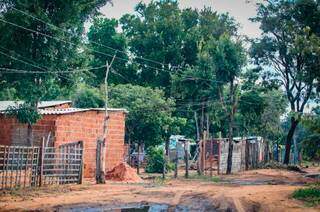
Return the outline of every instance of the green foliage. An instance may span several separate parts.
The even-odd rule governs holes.
[[[18,106],[10,106],[5,112],[6,115],[15,117],[20,123],[29,124],[35,124],[41,117],[36,107],[31,104],[32,103],[25,102],[25,103],[17,105]]]
[[[16,90],[13,88],[5,88],[1,90],[0,91],[0,101],[14,100],[16,97]]]
[[[78,50],[82,48],[83,40],[82,36],[85,21],[97,14],[100,7],[106,4],[110,0],[97,0],[89,2],[85,0],[58,1],[36,0],[24,1],[6,0],[0,2],[0,17],[5,21],[0,21],[0,31],[4,32],[0,38],[0,67],[5,68],[26,70],[34,73],[1,73],[1,83],[0,92],[4,92],[7,89],[15,89],[15,98],[30,102],[35,105],[42,100],[51,100],[57,98],[64,91],[71,90],[80,79],[81,73],[67,72],[70,70],[82,67],[85,63],[86,57]],[[27,104],[22,107],[11,110],[11,114],[16,114],[19,121],[26,123],[33,123],[39,118],[36,107],[32,107]],[[55,26],[62,28],[62,30],[56,28]],[[43,23],[40,19],[49,24]],[[32,17],[33,16],[39,19],[38,20]]]
[[[106,62],[111,60],[113,55],[116,54],[116,57],[123,58],[120,60],[116,59],[112,65],[112,69],[118,72],[121,72],[121,75],[125,76],[125,80],[120,76],[116,74],[112,71],[108,78],[108,82],[112,84],[127,83],[127,79],[128,81],[133,82],[135,78],[135,69],[124,61],[129,58],[126,53],[123,52],[127,50],[126,38],[123,34],[117,32],[118,21],[114,19],[110,19],[99,17],[94,18],[91,26],[87,35],[89,43],[92,49],[87,53],[91,55],[89,63],[92,67],[100,67],[106,65]],[[91,71],[91,77],[89,77],[88,82],[93,85],[98,87],[102,83],[104,83],[106,68],[99,68]],[[98,52],[104,52],[102,54]],[[96,44],[100,43],[101,45]],[[114,50],[118,50],[117,52]]]
[[[75,107],[80,108],[103,108],[105,104],[105,101],[103,97],[98,89],[86,86],[81,86],[76,92],[74,96],[73,97],[73,102]]]
[[[305,128],[306,128],[308,132],[306,136],[303,138],[302,143],[302,148],[304,157],[309,160],[320,160],[320,116],[319,114],[316,114],[312,115],[307,115],[303,118],[302,123]]]
[[[316,206],[320,204],[320,187],[316,186],[315,187],[311,186],[313,187],[304,188],[295,190],[293,194],[292,193],[293,198],[304,201],[308,206]]]
[[[219,176],[212,176],[204,175],[200,175],[196,173],[195,174],[191,174],[189,177],[189,179],[192,179],[204,181],[216,183],[220,182],[221,180]]]
[[[251,51],[251,55],[257,65],[266,67],[264,81],[273,80],[277,80],[283,87],[290,105],[291,112],[290,117],[291,126],[288,132],[286,140],[286,153],[284,163],[289,164],[290,150],[294,133],[300,121],[301,116],[309,99],[320,98],[316,93],[319,87],[320,71],[319,73],[320,57],[320,30],[320,9],[316,0],[300,0],[296,1],[284,0],[278,0],[276,1],[270,1],[266,4],[262,3],[259,4],[257,16],[251,20],[261,23],[262,36],[252,43]]]
[[[165,162],[164,155],[164,151],[162,148],[158,147],[149,147],[147,150],[147,154],[148,162],[145,171],[148,173],[162,173],[163,171],[163,166]],[[166,171],[172,171],[174,167],[174,165],[170,163],[166,163]]]
[[[126,133],[127,139],[131,142],[142,144],[143,142],[148,147],[160,144],[167,139],[171,133],[179,133],[181,125],[185,124],[185,120],[181,118],[175,117],[172,114],[175,105],[173,99],[167,98],[164,97],[164,92],[158,89],[153,89],[148,87],[136,86],[129,84],[124,85],[118,85],[110,87],[110,105],[113,107],[126,108],[129,112],[126,121]]]

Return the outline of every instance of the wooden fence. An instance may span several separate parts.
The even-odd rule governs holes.
[[[40,185],[59,184],[78,183],[82,183],[82,177],[83,155],[83,145],[81,141],[80,142],[70,143],[62,145],[58,147],[42,147],[42,159],[40,165]]]
[[[83,159],[83,144],[81,141],[71,143],[57,147],[46,147],[43,141],[42,147],[11,146],[6,146],[0,145],[0,189],[9,189],[25,187],[38,186],[53,184],[82,183]]]
[[[33,147],[11,146],[6,146],[0,145],[0,189],[8,189],[20,187],[27,187],[36,185],[38,182],[38,176],[37,178],[39,157],[40,147]]]

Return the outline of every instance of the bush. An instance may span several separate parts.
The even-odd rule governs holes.
[[[73,98],[74,106],[78,108],[100,108],[104,107],[105,102],[98,89],[89,87],[81,87],[76,93]]]
[[[163,171],[163,165],[165,161],[165,160],[163,157],[164,153],[162,148],[156,147],[149,147],[147,150],[147,154],[148,162],[145,171],[148,173],[162,173]],[[174,166],[170,163],[166,163],[166,170],[169,171],[173,170]]]
[[[292,196],[293,196],[293,198],[301,200],[305,202],[306,202],[307,205],[312,206],[319,205],[320,203],[320,187],[316,186],[315,187],[311,187],[299,189],[295,191],[294,192]]]

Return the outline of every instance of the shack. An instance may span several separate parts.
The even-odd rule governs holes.
[[[84,171],[83,176],[86,178],[94,178],[96,170],[96,156],[97,140],[103,136],[103,125],[105,113],[105,109],[101,108],[72,108],[72,101],[43,101],[38,104],[38,109],[42,117],[36,124],[32,125],[32,129],[34,144],[39,146],[43,138],[48,138],[48,145],[55,147],[71,142],[82,141],[84,146],[83,148],[84,156],[83,160],[84,166]],[[112,170],[115,166],[124,161],[124,155],[125,119],[127,112],[125,109],[117,108],[108,108],[109,118],[107,139],[106,162],[106,171]],[[7,116],[4,112],[11,106],[15,106],[24,102],[4,101],[0,101],[0,145],[14,145],[27,146],[27,125],[19,123],[16,118]]]

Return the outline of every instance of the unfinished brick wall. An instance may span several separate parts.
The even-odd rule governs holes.
[[[94,110],[85,111],[62,114],[51,114],[43,115],[41,120],[32,126],[34,139],[34,145],[39,145],[43,137],[47,138],[50,131],[51,133],[51,141],[49,145],[59,146],[68,142],[83,141],[84,143],[84,178],[90,178],[95,177],[96,163],[96,151],[97,139],[102,137],[103,133],[104,111]],[[124,147],[125,125],[125,113],[122,111],[109,111],[109,116],[106,152],[106,167],[107,171],[112,169],[115,166],[124,161]],[[7,117],[0,115],[0,144],[5,145],[26,145],[27,139],[27,125],[18,123],[16,119]]]
[[[3,145],[26,145],[27,139],[27,135],[28,128],[27,124],[22,124],[18,122],[15,118],[9,117],[2,114],[0,116],[0,144]],[[33,135],[34,145],[39,145],[43,137],[47,137],[49,132],[54,132],[55,119],[54,115],[43,116],[43,118],[39,120],[36,124],[32,125],[32,131]]]
[[[55,140],[55,146],[70,142],[80,141],[84,141],[84,178],[91,178],[95,177],[96,165],[96,151],[97,139],[103,135],[103,129],[104,111],[84,111],[86,112],[81,112],[59,115],[56,121]],[[109,170],[123,161],[124,144],[125,126],[125,114],[121,111],[110,111],[109,116],[107,141],[106,162],[106,169]]]
[[[0,145],[10,145],[11,143],[11,130],[15,122],[15,119],[6,117],[2,114],[0,114]]]

